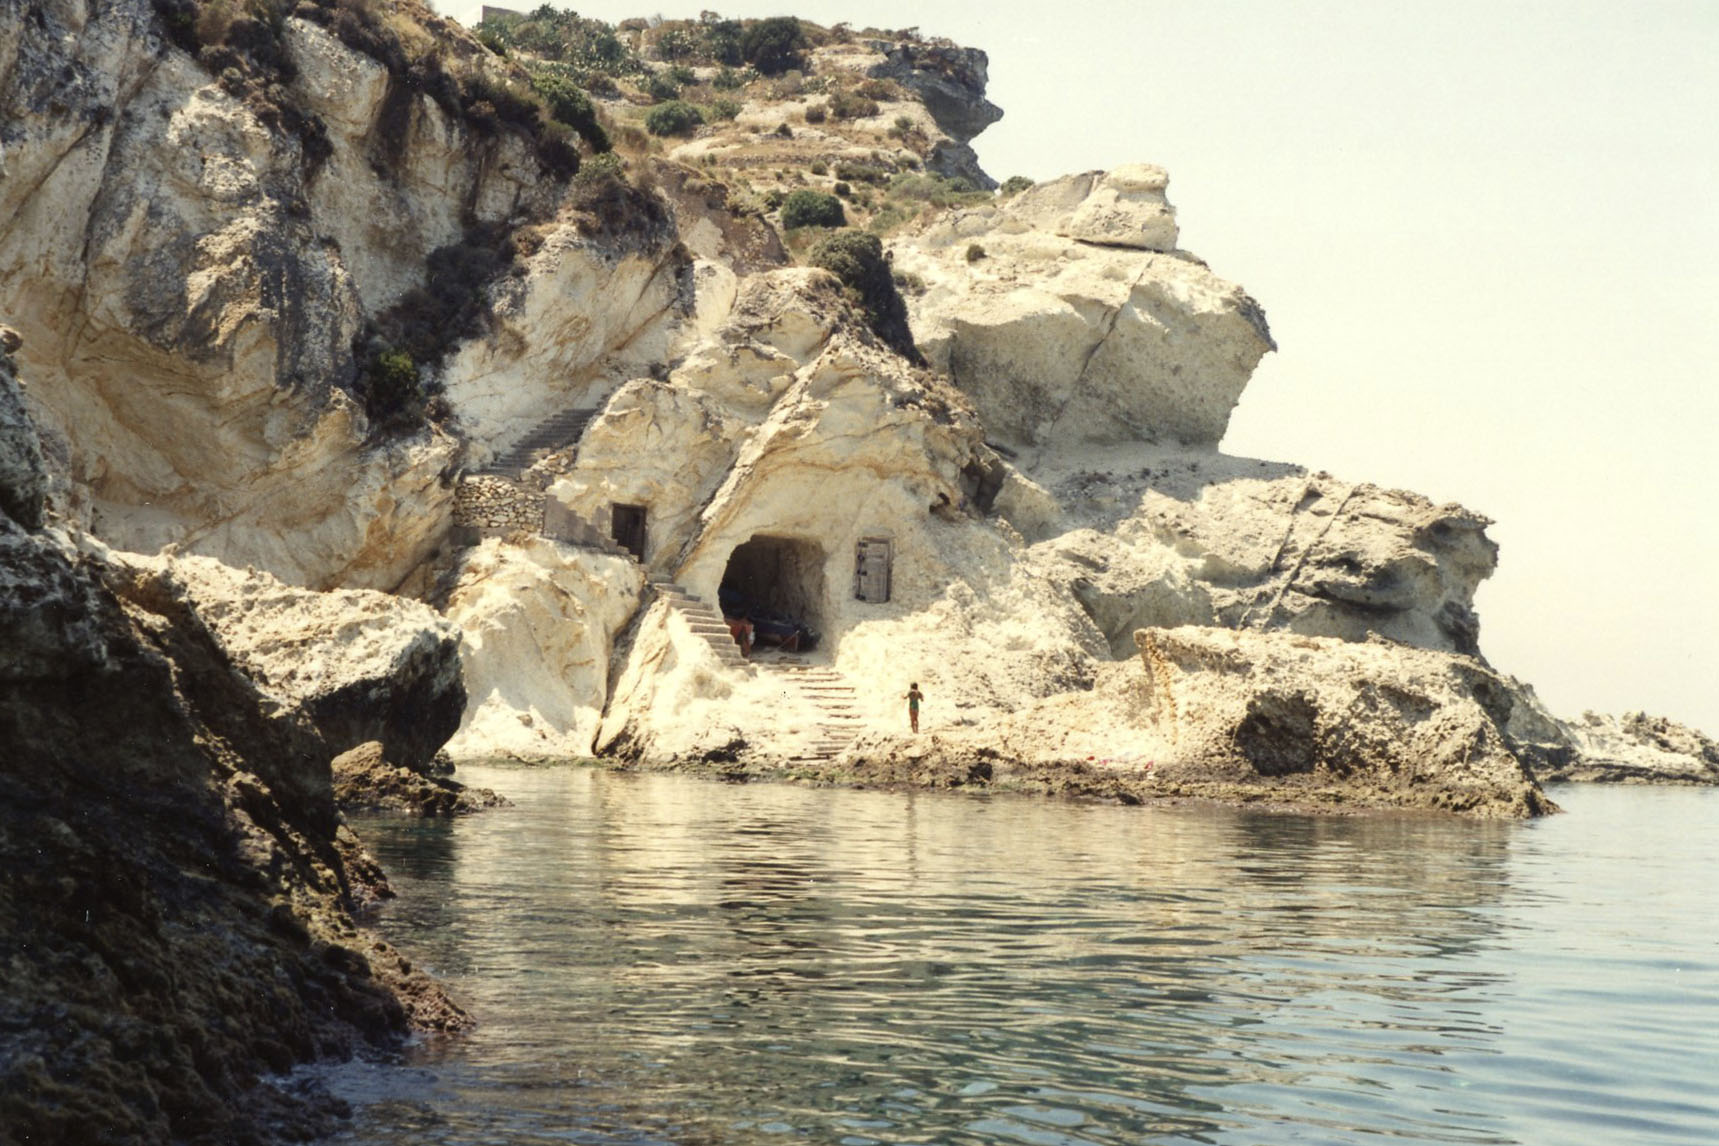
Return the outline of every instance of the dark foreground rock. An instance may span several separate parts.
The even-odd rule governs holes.
[[[438,985],[360,927],[355,915],[388,890],[380,872],[339,820],[331,791],[328,744],[303,711],[276,704],[235,664],[196,613],[158,595],[117,593],[99,555],[79,551],[66,535],[28,528],[7,510],[0,517],[0,972],[0,1143],[253,1143],[327,1132],[343,1109],[335,1099],[284,1080],[293,1064],[387,1046],[414,1027],[455,1029],[468,1021]],[[8,443],[0,440],[0,473],[18,473],[0,504],[39,506],[29,478],[39,463]],[[0,390],[13,386],[9,363],[0,356]]]
[[[386,760],[382,744],[372,740],[338,756],[332,762],[335,803],[344,811],[394,811],[429,817],[460,815],[508,804],[507,800],[489,789],[471,788],[445,777],[426,775]]]

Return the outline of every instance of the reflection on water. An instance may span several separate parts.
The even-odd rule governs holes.
[[[1472,824],[1440,819],[1275,817],[1227,810],[1085,806],[1026,800],[756,787],[572,769],[471,771],[468,781],[507,792],[517,806],[452,823],[370,820],[358,826],[403,892],[383,929],[449,982],[483,1023],[470,1036],[416,1047],[400,1067],[342,1067],[332,1081],[361,1108],[349,1143],[916,1143],[1353,1142],[1364,1135],[1433,1143],[1715,1142],[1719,1133],[1712,1067],[1719,1059],[1719,926],[1699,891],[1719,852],[1702,823],[1719,805],[1707,792],[1560,792],[1571,814],[1533,825]]]

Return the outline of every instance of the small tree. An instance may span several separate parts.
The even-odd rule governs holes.
[[[740,49],[741,57],[763,75],[774,76],[803,66],[801,52],[807,42],[797,19],[793,17],[774,17],[759,21],[746,29],[741,38]]]
[[[841,201],[833,195],[811,190],[801,189],[788,195],[782,206],[781,215],[783,227],[796,228],[805,226],[840,227],[846,224],[845,213]]]
[[[821,240],[812,250],[809,261],[814,266],[830,271],[850,290],[856,294],[871,329],[896,352],[917,363],[922,361],[912,338],[906,309],[877,236],[852,229],[843,229]]]
[[[659,136],[680,136],[692,134],[704,121],[703,116],[696,107],[679,100],[672,100],[655,106],[646,118],[646,128],[651,134]]]
[[[418,366],[406,351],[390,347],[383,349],[372,358],[365,371],[367,384],[365,398],[366,412],[372,423],[381,428],[395,428],[416,423],[422,416],[423,394]]]
[[[552,118],[577,132],[595,152],[610,151],[611,142],[606,131],[598,120],[596,109],[587,96],[566,76],[545,70],[531,72],[531,84],[544,100]]]

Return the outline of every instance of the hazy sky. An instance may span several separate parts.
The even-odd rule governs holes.
[[[1261,300],[1281,349],[1262,364],[1239,405],[1223,449],[1421,492],[1493,516],[1501,566],[1479,593],[1483,649],[1497,668],[1532,681],[1554,711],[1647,709],[1719,733],[1719,481],[1713,456],[1719,416],[1719,2],[1405,1],[1155,0],[805,1],[720,11],[731,16],[799,15],[821,23],[909,27],[984,49],[990,56],[990,97],[1007,115],[973,143],[989,173],[1041,178],[1143,160],[1169,168],[1185,246]],[[578,12],[612,21],[633,15],[695,16],[705,3],[579,3]],[[473,23],[478,3],[438,0],[446,13]]]

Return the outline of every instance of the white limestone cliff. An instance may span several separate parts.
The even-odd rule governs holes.
[[[767,772],[792,759],[836,779],[966,761],[974,776],[1142,758],[1186,791],[1349,789],[1358,801],[1527,814],[1543,806],[1520,762],[1574,758],[1576,738],[1483,664],[1473,595],[1498,558],[1480,514],[1304,468],[1220,453],[1229,416],[1272,338],[1259,304],[1181,248],[1165,171],[1142,163],[1056,179],[1011,195],[979,196],[926,170],[989,185],[966,143],[1000,112],[984,101],[984,55],[941,42],[833,37],[813,53],[812,76],[749,87],[737,117],[686,139],[636,145],[630,180],[571,181],[523,132],[478,124],[432,92],[436,76],[352,47],[323,8],[284,20],[277,91],[216,74],[179,49],[145,0],[54,0],[39,21],[0,34],[0,101],[9,163],[0,190],[0,315],[21,330],[47,515],[126,550],[164,547],[259,571],[222,578],[181,557],[138,579],[233,600],[238,633],[290,586],[390,589],[433,600],[463,637],[458,663],[471,703],[449,748],[460,757],[564,758],[598,752],[644,762]],[[843,163],[856,172],[845,209],[887,222],[878,204],[900,180],[965,205],[898,214],[886,252],[918,347],[876,336],[859,297],[826,271],[788,265],[807,237],[778,235],[770,205],[798,187],[834,187]],[[372,423],[359,364],[391,315],[426,323],[460,258],[489,268],[423,375],[437,392],[435,415],[414,429]],[[712,610],[742,591],[818,635],[800,661],[823,685],[736,655]],[[400,3],[396,22],[476,83],[512,68],[427,10]],[[1186,702],[1167,723],[1134,640],[1143,630],[1179,653],[1156,662]],[[840,122],[821,113],[832,90],[867,82],[880,97],[878,114]],[[902,691],[919,681],[937,739],[903,740]],[[524,473],[533,432],[565,422],[571,436]],[[486,510],[455,522],[457,488],[479,467],[464,502]],[[1269,753],[1247,751],[1249,720],[1269,728]],[[638,562],[606,542],[624,532]],[[605,114],[639,115],[617,96]]]
[[[656,348],[639,334],[680,299],[672,243],[619,257],[580,240],[586,221],[558,212],[567,182],[545,175],[521,139],[506,133],[485,138],[315,22],[287,17],[280,38],[293,77],[277,97],[324,128],[318,151],[280,125],[277,106],[228,91],[224,81],[166,42],[159,15],[146,0],[57,0],[14,22],[0,45],[0,110],[6,117],[7,172],[0,179],[0,310],[22,335],[34,416],[64,470],[62,514],[121,548],[149,552],[166,545],[269,571],[297,585],[394,588],[438,547],[447,527],[462,440],[436,424],[410,434],[378,434],[358,401],[354,341],[371,318],[425,282],[426,257],[474,226],[511,226],[521,218],[548,220],[541,251],[508,286],[492,336],[467,345],[445,371],[472,424],[463,434],[482,444],[500,419],[539,414],[620,345],[632,344],[635,362]],[[540,326],[540,299],[570,291],[616,303],[613,313],[577,307]],[[521,370],[526,347],[549,343],[566,349]],[[509,405],[507,395],[538,394],[538,407]],[[449,46],[482,54],[469,39]]]
[[[444,614],[463,634],[460,653],[469,706],[447,750],[456,758],[499,757],[532,760],[566,759],[590,755],[607,698],[610,660],[614,641],[637,607],[645,576],[636,564],[619,557],[572,548],[546,539],[523,537],[514,542],[491,539],[464,556]]]

